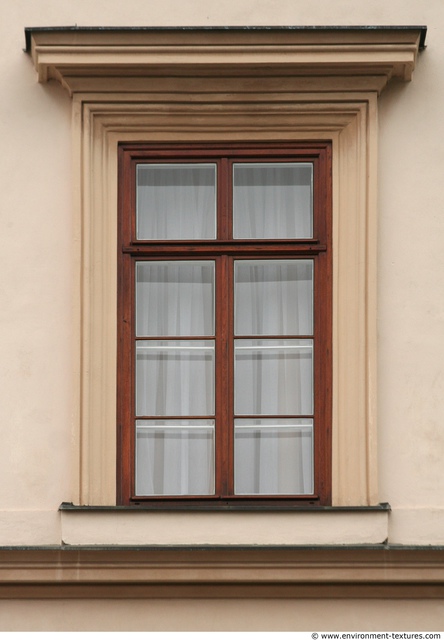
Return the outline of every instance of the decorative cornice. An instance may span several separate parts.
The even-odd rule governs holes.
[[[105,597],[126,598],[144,597],[159,598],[183,597],[200,598],[224,597],[265,598],[312,597],[382,598],[442,598],[444,594],[444,548],[402,547],[354,547],[356,548],[318,547],[280,548],[276,547],[124,548],[50,548],[0,549],[0,598],[101,598]]]
[[[26,28],[27,49],[31,54],[41,83],[55,78],[71,92],[115,90],[134,91],[136,86],[128,80],[169,74],[192,78],[198,75],[241,77],[279,76],[306,79],[328,79],[337,90],[342,90],[345,83],[352,86],[352,90],[381,90],[392,77],[410,81],[419,49],[424,46],[426,27],[335,27],[299,28],[153,29],[134,28],[116,29],[86,28]]]

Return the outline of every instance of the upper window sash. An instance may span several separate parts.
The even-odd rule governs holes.
[[[121,171],[129,185],[127,193],[123,194],[126,209],[137,212],[129,221],[123,221],[124,227],[122,237],[125,247],[164,243],[183,244],[229,242],[242,244],[264,242],[312,244],[329,242],[329,233],[322,212],[326,205],[324,192],[316,186],[328,180],[328,155],[324,143],[313,144],[303,151],[297,144],[280,148],[252,145],[249,155],[245,155],[245,149],[201,146],[177,151],[161,149],[154,145],[143,153],[133,145],[124,145],[124,159]],[[271,205],[274,209],[272,215],[267,210]]]

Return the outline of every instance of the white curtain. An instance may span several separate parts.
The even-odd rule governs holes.
[[[312,494],[313,488],[313,420],[286,416],[310,416],[313,412],[313,322],[313,260],[238,261],[235,266],[235,341],[235,415],[256,416],[235,421],[235,492],[241,494]],[[313,165],[306,163],[235,163],[233,167],[233,234],[235,238],[256,239],[301,239],[313,237]]]
[[[139,164],[137,170],[137,239],[149,240],[211,239],[216,237],[216,165],[212,164]]]
[[[214,336],[214,287],[215,267],[213,261],[141,261],[136,263],[136,335],[140,337],[169,336],[173,337],[186,336]]]
[[[311,494],[313,490],[313,327],[313,260],[236,260],[235,265],[234,300],[235,312],[235,487],[238,494]],[[214,261],[140,261],[137,266],[136,299],[136,332],[137,491],[139,495],[211,495],[214,491],[214,426],[209,417],[214,416],[215,388],[214,333]],[[305,238],[312,236],[312,165],[288,163],[246,164],[234,165],[234,236],[241,238]],[[178,239],[214,237],[215,209],[214,165],[187,165],[141,165],[138,190],[138,238]]]
[[[305,495],[313,493],[313,421],[305,419],[264,419],[260,420],[236,419],[235,424],[235,494],[268,494],[273,495],[292,494]]]
[[[235,414],[240,416],[245,415],[258,415],[283,416],[288,415],[311,416],[313,412],[313,344],[311,340],[235,340]]]
[[[214,412],[215,371],[214,366],[214,261],[141,261],[136,264],[136,334],[142,339],[136,340],[136,415],[141,416],[158,416],[157,420],[137,420],[136,471],[136,490],[139,495],[211,495],[214,491],[214,420],[187,420],[186,416],[212,416]],[[161,420],[162,416],[177,416],[185,419]],[[176,339],[182,336],[187,338],[208,336],[210,339]],[[154,339],[158,336],[171,339]]]
[[[214,341],[186,341],[186,343],[173,341],[137,341],[136,354],[136,413],[140,416],[159,416],[158,420],[137,420],[137,491],[139,495],[164,495],[201,494],[206,495],[214,493],[214,421],[202,423],[200,419],[188,420],[162,420],[160,416],[214,416]]]
[[[313,260],[235,260],[235,414],[251,418],[235,420],[235,485],[238,494],[310,494],[313,490],[313,422],[289,416],[310,416],[313,412],[313,339],[285,336],[312,335],[313,283]],[[214,426],[197,420],[186,420],[187,416],[212,416],[214,411],[215,370],[213,333],[214,329],[214,263],[210,261],[139,261],[136,267],[137,327],[136,360],[136,412],[139,417],[158,416],[157,420],[137,420],[137,486],[139,495],[211,495],[214,491]],[[182,420],[162,420],[162,416],[183,416]],[[170,334],[176,338],[182,335],[189,339],[157,339]],[[194,335],[210,339],[190,339]]]
[[[312,238],[312,210],[313,206],[312,185],[312,165],[307,163],[235,163],[233,167],[233,238],[252,238],[263,239],[272,238]]]
[[[281,336],[290,335],[299,336],[312,335],[313,329],[313,260],[239,260],[235,262],[235,336],[258,335],[277,335]]]
[[[136,491],[138,495],[209,495],[214,494],[214,420],[176,421],[157,421],[137,420],[136,425]]]
[[[240,494],[309,494],[313,492],[313,420],[285,419],[284,416],[311,416],[313,412],[313,339],[307,337],[299,339],[293,336],[311,336],[313,332],[313,260],[247,261],[235,261],[235,337],[235,352],[235,415],[240,416],[264,416],[264,418],[236,419],[235,424],[235,491]],[[272,420],[265,416],[276,416]]]

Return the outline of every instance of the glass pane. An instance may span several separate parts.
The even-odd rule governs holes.
[[[212,239],[216,237],[216,164],[140,164],[137,168],[137,238],[144,240]]]
[[[141,336],[207,336],[214,335],[214,262],[184,262],[180,261],[168,262],[136,262],[136,335]]]
[[[280,494],[309,495],[313,493],[313,421],[300,419],[276,420],[235,420],[235,494]]]
[[[311,238],[313,233],[313,195],[312,191],[313,165],[308,163],[234,163],[233,168],[233,238]]]
[[[136,415],[141,416],[179,416],[214,415],[214,341],[136,341]]]
[[[286,260],[284,261],[235,261],[235,335],[311,335],[313,330],[313,260]]]
[[[136,424],[136,495],[214,495],[214,420],[178,421],[158,421],[138,420]]]
[[[313,415],[313,341],[308,339],[304,340],[255,340],[237,339],[235,343],[235,414],[240,415]]]

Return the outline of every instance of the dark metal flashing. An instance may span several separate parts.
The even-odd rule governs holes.
[[[326,513],[330,512],[334,513],[355,512],[363,513],[384,512],[391,512],[391,506],[387,503],[382,503],[372,506],[333,506],[307,505],[279,505],[278,503],[269,505],[244,505],[229,503],[208,503],[208,505],[172,504],[164,503],[140,504],[128,506],[82,506],[71,503],[64,502],[59,506],[59,511],[100,513],[101,512],[126,513],[161,511],[185,511],[190,512],[194,511],[215,512],[246,511],[261,512],[265,511],[278,512],[286,511],[291,512],[321,512]]]
[[[279,554],[318,553],[329,553],[333,552],[345,555],[354,552],[373,555],[402,554],[400,553],[425,555],[434,554],[440,555],[444,553],[444,545],[412,545],[392,544],[385,542],[380,544],[309,545],[190,545],[71,545],[67,544],[55,545],[17,546],[0,546],[0,556],[4,554],[25,552],[34,553],[46,552],[50,553],[89,553],[98,554],[111,553],[121,554],[128,553],[181,553],[186,554],[193,553],[200,554],[227,553],[232,554],[249,552],[253,555],[259,555],[264,553]]]
[[[229,31],[233,32],[260,31],[266,32],[275,31],[285,31],[289,32],[306,31],[380,31],[388,30],[403,31],[420,30],[420,38],[419,49],[424,50],[427,30],[427,26],[400,25],[392,26],[387,25],[381,26],[267,26],[228,26],[222,27],[218,26],[180,27],[98,27],[94,26],[82,27],[76,26],[54,27],[29,27],[25,28],[25,38],[26,46],[25,51],[29,53],[31,48],[31,37],[33,33],[56,32],[89,32],[93,31],[102,32],[156,32],[169,31],[174,32],[187,31],[208,32],[206,31],[219,32]]]

